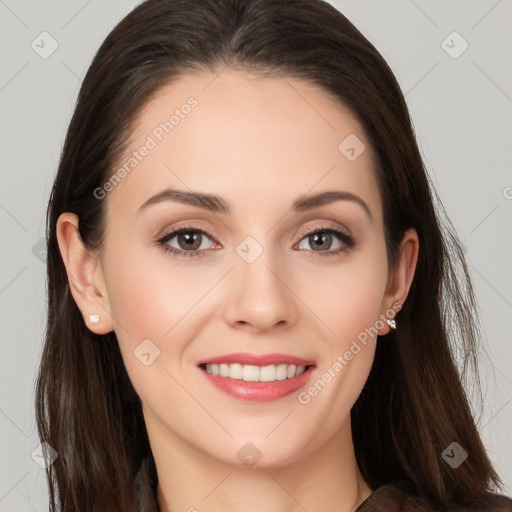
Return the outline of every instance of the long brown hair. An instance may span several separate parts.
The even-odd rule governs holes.
[[[372,371],[351,413],[356,458],[364,477],[372,489],[398,478],[410,481],[416,493],[446,506],[464,503],[502,485],[486,453],[473,419],[465,383],[479,387],[477,357],[480,334],[473,290],[461,245],[423,165],[406,104],[394,75],[374,46],[335,8],[321,0],[148,0],[134,9],[113,29],[97,52],[84,79],[67,135],[47,210],[47,251],[48,323],[36,391],[36,416],[39,436],[56,450],[59,456],[48,468],[50,510],[101,512],[133,510],[132,481],[144,457],[152,456],[139,399],[125,370],[115,333],[96,335],[87,328],[71,293],[56,237],[56,223],[61,212],[74,212],[79,218],[79,235],[87,248],[100,251],[105,231],[105,201],[98,200],[93,191],[107,181],[129,140],[129,135],[142,107],[161,87],[180,75],[195,70],[218,72],[226,67],[299,78],[320,86],[358,118],[375,153],[375,170],[383,203],[386,245],[390,269],[396,268],[399,244],[407,227],[416,229],[421,244],[414,280],[399,316],[399,328],[378,343]],[[442,458],[442,452],[455,440],[469,453],[469,458],[454,471]]]

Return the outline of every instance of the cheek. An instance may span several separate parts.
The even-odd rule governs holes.
[[[179,265],[168,261],[164,252],[157,254],[158,248],[149,249],[133,250],[123,256],[112,253],[106,273],[108,280],[109,299],[117,338],[125,366],[135,388],[143,400],[150,402],[164,395],[165,391],[176,387],[171,376],[181,372],[182,366],[190,364],[189,346],[202,326],[213,315],[207,300],[201,300],[219,279],[218,270],[200,273],[191,266]]]
[[[108,270],[109,281],[108,286],[111,311],[115,321],[119,324],[115,329],[125,335],[128,331],[130,337],[135,341],[147,338],[163,339],[185,316],[198,301],[208,288],[208,283],[197,279],[190,270],[173,267],[165,262],[165,258],[156,258],[151,254],[148,258],[147,251],[133,251],[125,258],[119,258]]]
[[[147,374],[149,369],[166,367],[168,362],[183,348],[179,345],[186,342],[186,333],[180,331],[187,313],[198,299],[197,290],[187,284],[186,275],[154,261],[148,261],[148,256],[141,252],[134,250],[122,258],[112,257],[112,263],[107,270],[110,307],[121,352],[128,372],[134,379],[142,370]],[[145,363],[151,363],[146,368]],[[138,384],[144,386],[141,380]]]
[[[326,328],[326,332],[333,345],[337,350],[341,350],[361,333],[373,326],[379,318],[387,277],[386,259],[379,256],[380,252],[367,251],[367,255],[354,258],[341,263],[338,267],[320,269],[313,275],[302,281],[300,295]]]
[[[126,370],[135,389],[142,401],[158,409],[159,404],[169,403],[171,389],[173,403],[186,403],[187,396],[180,397],[179,388],[172,378],[189,335],[184,329],[190,316],[190,310],[199,297],[197,288],[191,286],[186,274],[168,266],[163,267],[162,262],[149,261],[146,253],[134,251],[122,258],[112,257],[112,263],[107,271],[110,304],[115,326],[115,331]]]
[[[378,246],[372,251],[367,251],[356,258],[346,260],[335,270],[331,268],[304,281],[303,296],[306,302],[313,305],[312,309],[320,320],[326,334],[322,351],[321,363],[316,370],[316,375],[310,387],[298,397],[300,403],[306,405],[312,403],[331,411],[329,425],[325,427],[335,429],[352,407],[364,386],[373,362],[377,332],[383,326],[380,317],[382,300],[387,279],[387,260]]]

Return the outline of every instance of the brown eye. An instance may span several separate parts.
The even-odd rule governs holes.
[[[299,249],[303,250],[306,249],[316,253],[320,256],[326,256],[335,255],[350,249],[355,245],[355,241],[352,237],[341,231],[332,227],[326,227],[324,228],[318,228],[306,234],[299,245]],[[304,241],[306,241],[309,247],[303,247]],[[333,249],[333,244],[338,244],[334,247]]]
[[[157,241],[157,244],[162,246],[165,251],[178,256],[205,256],[209,251],[207,240],[211,241],[210,245],[215,243],[210,235],[202,229],[189,227],[184,227],[172,231],[166,234]],[[178,245],[172,245],[171,242],[175,239],[177,240],[173,243]]]
[[[319,232],[308,236],[308,241],[313,250],[319,250],[326,249],[324,250],[330,249],[333,241],[332,235],[328,233],[323,233]]]
[[[192,231],[188,231],[177,234],[177,238],[178,244],[182,249],[186,250],[190,249],[193,250],[197,250],[201,245],[203,235],[199,233]]]

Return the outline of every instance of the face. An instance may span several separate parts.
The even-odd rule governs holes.
[[[343,108],[311,84],[288,78],[262,78],[246,72],[226,70],[218,76],[205,73],[186,75],[161,90],[140,113],[128,152],[116,167],[120,180],[106,184],[107,230],[101,260],[111,318],[129,376],[142,401],[148,429],[173,442],[181,443],[226,462],[243,465],[241,448],[262,456],[259,466],[278,466],[297,460],[350,431],[350,410],[364,386],[373,361],[377,331],[388,332],[381,318],[394,302],[387,288],[388,276],[381,198],[372,166],[371,148],[358,122]],[[186,193],[187,197],[161,193],[172,189]],[[307,198],[328,193],[315,202]],[[207,194],[207,199],[199,200],[193,194]]]

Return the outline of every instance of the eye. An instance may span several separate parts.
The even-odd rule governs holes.
[[[217,243],[210,234],[199,228],[189,226],[185,226],[170,231],[157,240],[157,244],[161,246],[165,252],[170,253],[179,257],[201,257],[209,254],[212,249],[208,247],[207,239],[214,244]],[[306,249],[311,252],[311,256],[333,256],[348,250],[355,246],[356,242],[352,237],[334,226],[328,225],[329,226],[314,227],[305,234],[298,245],[298,249],[302,250]],[[337,239],[338,245],[334,250],[330,250],[333,244]],[[310,249],[302,247],[303,240],[309,245]],[[178,245],[171,245],[171,242]]]
[[[309,246],[312,252],[311,256],[332,256],[351,249],[355,246],[355,240],[349,235],[338,229],[333,226],[323,226],[310,229],[301,240],[305,240]],[[338,239],[338,246],[333,250],[327,250],[332,248],[332,244]],[[303,251],[302,242],[301,242],[298,248]]]
[[[203,256],[207,254],[207,247],[205,247],[205,239],[213,240],[209,233],[201,229],[192,227],[181,227],[167,233],[157,240],[157,244],[161,245],[164,250],[165,251],[181,257]],[[179,246],[177,247],[168,244],[174,239],[176,239],[175,243]]]

